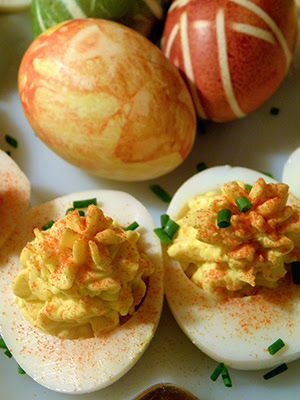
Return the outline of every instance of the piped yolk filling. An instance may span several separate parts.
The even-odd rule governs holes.
[[[218,300],[234,294],[245,293],[250,289],[262,286],[272,288],[276,286],[278,282],[287,273],[287,264],[300,260],[300,207],[287,205],[288,193],[288,185],[281,183],[266,183],[262,177],[250,188],[244,182],[234,181],[224,184],[220,191],[209,192],[191,199],[188,204],[188,212],[177,222],[180,226],[177,234],[167,250],[169,256],[179,261],[188,277],[210,296]],[[218,211],[225,209],[231,210],[230,226],[221,229],[217,223]],[[235,200],[244,196],[251,204],[251,208],[245,212],[240,211]]]
[[[132,316],[144,298],[147,288],[147,279],[154,271],[154,266],[139,245],[139,232],[130,230],[126,231],[94,205],[89,205],[86,216],[80,216],[77,210],[71,211],[64,217],[56,221],[50,229],[44,231],[34,228],[35,239],[26,245],[22,251],[20,258],[23,267],[13,281],[13,290],[16,297],[16,301],[24,316],[37,327],[50,334],[69,339],[98,336],[114,329],[124,320]]]

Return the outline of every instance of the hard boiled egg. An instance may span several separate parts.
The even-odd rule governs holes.
[[[178,261],[167,257],[165,275],[165,292],[172,312],[179,325],[195,345],[210,357],[231,367],[239,369],[251,370],[274,366],[279,364],[297,359],[300,355],[300,344],[299,340],[300,330],[300,286],[293,284],[290,278],[283,278],[276,289],[259,288],[255,294],[242,297],[231,297],[218,302],[207,295],[187,277]],[[211,168],[197,174],[184,183],[175,194],[167,211],[171,219],[176,220],[182,216],[189,199],[196,195],[221,188],[224,183],[235,180],[239,180],[251,185],[261,176],[268,182],[276,182],[260,173],[246,168],[223,166]],[[287,345],[274,355],[270,355],[267,348],[279,338]]]
[[[1,311],[0,320],[3,338],[14,357],[19,364],[35,381],[52,390],[67,393],[84,393],[94,391],[105,387],[113,383],[128,371],[143,354],[153,336],[160,317],[163,299],[163,274],[161,248],[160,242],[153,232],[154,224],[152,217],[140,203],[130,195],[122,192],[97,190],[76,193],[62,197],[30,209],[20,220],[16,230],[7,243],[0,255],[0,307]],[[138,222],[142,248],[155,266],[155,272],[150,276],[146,295],[141,305],[131,318],[117,328],[99,338],[77,339],[72,340],[64,339],[44,333],[29,322],[25,320],[16,304],[12,289],[12,281],[21,267],[19,259],[20,253],[25,244],[33,239],[33,228],[43,226],[48,220],[55,220],[65,215],[67,209],[72,206],[74,200],[80,200],[97,197],[98,207],[102,209],[105,215],[109,216],[125,227],[134,221]]]
[[[30,196],[30,183],[25,175],[11,157],[7,153],[0,149],[0,247],[2,246],[13,231],[15,227],[20,221],[29,204]]]
[[[146,180],[166,174],[181,164],[190,152],[194,142],[196,127],[196,120],[193,104],[187,88],[178,71],[156,46],[143,36],[135,31],[120,24],[111,21],[98,19],[74,19],[50,28],[33,41],[23,57],[19,72],[19,92],[22,105],[29,122],[36,133],[52,150],[71,163],[94,174],[111,179],[127,181]]]
[[[201,118],[217,121],[225,121],[241,118],[258,108],[273,94],[286,75],[294,52],[297,36],[297,10],[293,0],[276,0],[276,7],[273,0],[183,0],[174,0],[170,6],[164,27],[163,38],[163,50],[166,55],[180,70],[188,83],[198,114]]]
[[[29,8],[30,4],[31,4],[31,0],[0,0],[0,13],[1,11],[6,12],[10,12],[19,11],[24,9]]]
[[[284,166],[283,171],[282,177],[282,181],[286,183],[290,186],[290,190],[300,199],[300,179],[299,175],[300,165],[300,147],[297,148],[297,149],[292,152]]]

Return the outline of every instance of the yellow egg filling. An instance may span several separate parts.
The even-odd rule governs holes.
[[[139,232],[130,230],[124,230],[117,222],[103,214],[102,210],[94,205],[89,205],[86,216],[80,216],[76,210],[59,219],[47,230],[34,229],[35,239],[31,242],[27,243],[21,253],[20,260],[23,267],[13,281],[13,291],[16,296],[16,301],[24,316],[37,327],[50,334],[69,339],[98,336],[115,328],[127,318],[133,314],[145,295],[147,288],[147,279],[154,271],[154,267],[148,257],[139,244]]]
[[[260,177],[251,189],[244,182],[234,181],[224,184],[220,191],[215,191],[194,197],[188,202],[188,210],[177,222],[180,227],[176,236],[167,251],[169,256],[179,261],[188,277],[209,295],[218,300],[226,296],[241,293],[248,293],[255,288],[262,286],[272,288],[276,286],[278,281],[287,273],[287,264],[300,260],[300,207],[287,205],[288,193],[288,185],[281,183],[272,183],[268,184]],[[219,227],[217,223],[219,210],[229,209],[231,213],[230,225],[225,228]],[[242,197],[248,199],[252,207],[243,213],[236,203],[236,199]]]

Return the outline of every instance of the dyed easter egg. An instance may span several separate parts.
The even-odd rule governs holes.
[[[146,36],[150,35],[154,26],[157,21],[163,21],[164,13],[165,0],[98,0],[94,1],[80,0],[33,0],[31,9],[32,23],[32,29],[35,37],[47,29],[58,23],[77,18],[86,18],[90,17],[107,19],[116,21],[125,25],[131,27]]]
[[[112,21],[97,19],[75,19],[55,26],[37,37],[26,51],[19,69],[19,92],[22,105],[28,120],[36,134],[54,151],[64,159],[81,168],[97,175],[111,179],[128,181],[145,180],[160,176],[171,171],[183,162],[193,146],[196,129],[196,118],[192,100],[186,85],[175,66],[165,57],[161,50],[138,32]]]
[[[217,121],[226,121],[243,117],[256,109],[266,101],[276,90],[284,78],[290,65],[296,42],[297,32],[297,10],[293,0],[175,0],[169,9],[163,35],[163,50],[166,56],[179,68],[189,85],[190,89],[198,115],[202,118]]]

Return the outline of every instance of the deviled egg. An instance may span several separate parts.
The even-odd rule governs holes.
[[[300,211],[297,199],[288,193],[288,186],[277,182],[261,173],[245,168],[225,166],[218,166],[198,173],[183,184],[174,195],[167,212],[170,218],[178,223],[179,227],[172,241],[166,249],[165,292],[171,310],[180,327],[197,347],[209,356],[219,362],[224,362],[227,366],[239,369],[260,369],[274,366],[297,359],[300,355],[300,286],[293,282],[289,268],[291,263],[300,260]],[[271,355],[267,348],[279,339],[285,344],[276,354]],[[226,210],[227,216],[218,221],[220,210]],[[238,198],[243,198],[241,206]]]
[[[7,153],[0,149],[0,247],[2,246],[13,231],[15,227],[20,221],[29,204],[31,187],[29,182],[26,176],[12,158]]]
[[[163,299],[163,274],[161,246],[153,231],[154,225],[153,219],[141,203],[127,193],[115,191],[99,190],[70,194],[32,208],[20,220],[18,226],[0,255],[0,276],[1,294],[0,299],[2,335],[10,351],[22,369],[37,382],[52,390],[68,393],[86,393],[103,388],[113,383],[128,371],[142,355],[153,336],[159,321]],[[86,206],[86,201],[89,205],[84,211],[76,208]],[[132,222],[137,229],[132,230]]]

